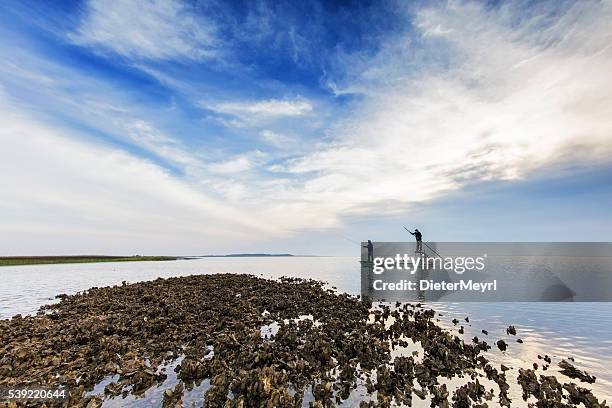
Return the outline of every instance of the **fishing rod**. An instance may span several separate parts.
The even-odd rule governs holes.
[[[445,259],[441,255],[432,248],[425,242],[422,241],[423,244],[430,250],[435,254],[442,259]],[[402,227],[408,232],[412,234],[414,234],[404,226]]]
[[[352,239],[345,236],[344,235],[337,232],[332,231],[332,233],[333,233],[344,239],[348,241],[356,244],[361,245],[361,242],[358,242]]]

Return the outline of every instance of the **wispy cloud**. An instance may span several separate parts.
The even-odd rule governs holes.
[[[311,103],[303,98],[298,97],[291,99],[273,99],[249,101],[235,101],[210,104],[203,102],[202,106],[208,109],[219,113],[238,116],[239,117],[270,117],[299,116],[306,115],[312,111],[313,107]]]
[[[151,252],[183,252],[199,253],[203,242],[214,240],[220,247],[233,248],[236,240],[244,239],[255,232],[262,238],[275,234],[273,229],[228,204],[211,198],[187,183],[172,176],[156,165],[120,150],[66,136],[19,113],[9,113],[3,104],[0,117],[4,125],[0,131],[0,139],[4,157],[0,164],[0,185],[12,187],[0,190],[0,204],[3,214],[11,214],[0,221],[6,239],[0,239],[4,252],[19,253],[25,251],[40,253],[57,252],[61,253],[90,252],[123,253],[127,250],[144,249]],[[40,237],[38,244],[27,243],[33,236]]]
[[[119,144],[132,146],[171,165],[185,169],[191,167],[202,167],[202,160],[197,153],[189,150],[179,136],[160,129],[155,122],[172,113],[165,108],[161,111],[158,104],[141,101],[135,103],[130,94],[123,89],[94,76],[84,74],[74,67],[68,67],[56,61],[50,61],[32,54],[26,50],[19,50],[6,58],[0,65],[0,85],[6,84],[5,106],[10,106],[49,118],[60,117],[97,131]],[[6,50],[0,42],[0,48]]]
[[[168,136],[157,129],[150,123],[142,120],[133,120],[123,125],[126,130],[128,135],[135,145],[141,148],[146,149],[160,157],[173,163],[188,167],[198,167],[202,164],[193,153],[188,152],[184,146],[176,139]]]
[[[261,137],[269,144],[276,147],[282,148],[286,148],[294,144],[295,140],[291,137],[281,133],[266,129],[260,132]]]
[[[268,156],[264,153],[256,150],[257,151],[247,152],[238,156],[219,162],[210,163],[207,167],[208,170],[214,173],[223,174],[229,174],[246,172],[261,164],[264,159]]]
[[[612,7],[609,2],[580,2],[552,17],[546,7],[523,13],[520,6],[511,4],[492,9],[476,3],[451,2],[440,7],[432,7],[409,14],[418,30],[392,39],[376,56],[340,54],[344,76],[333,84],[343,93],[359,93],[363,101],[351,117],[338,126],[331,142],[320,146],[315,152],[288,161],[274,169],[308,176],[298,193],[324,205],[337,214],[353,211],[375,211],[389,206],[405,210],[407,204],[425,201],[478,181],[521,179],[546,166],[561,163],[590,165],[607,160],[612,152],[612,77],[606,73],[612,71],[611,27]]]
[[[158,59],[162,60],[174,58],[195,59],[215,57],[219,52],[219,41],[214,23],[209,19],[195,13],[187,3],[174,0],[134,0],[121,0],[110,3],[100,0],[89,0],[86,4],[83,18],[77,30],[68,37],[77,44],[90,47],[102,52],[109,52],[133,59]]]

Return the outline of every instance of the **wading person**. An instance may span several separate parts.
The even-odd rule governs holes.
[[[363,246],[363,248],[367,248],[368,252],[368,256],[367,261],[369,262],[373,262],[373,245],[370,239],[368,241],[367,245]]]
[[[422,235],[420,231],[419,231],[416,227],[414,232],[407,231],[410,232],[414,237],[415,235],[416,243],[416,252],[422,253]]]

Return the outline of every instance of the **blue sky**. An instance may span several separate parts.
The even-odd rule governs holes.
[[[88,0],[71,2],[7,1],[0,3],[0,144],[3,158],[0,164],[0,254],[105,253],[163,253],[186,254],[257,251],[329,254],[356,254],[354,241],[405,239],[401,224],[422,229],[429,240],[578,241],[611,241],[612,163],[612,4],[608,2],[477,2],[455,1],[415,2],[117,1]]]

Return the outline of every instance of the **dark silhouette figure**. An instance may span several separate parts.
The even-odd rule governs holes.
[[[368,241],[367,245],[363,246],[363,248],[367,248],[368,252],[368,256],[367,261],[369,262],[373,262],[373,245],[370,239]]]
[[[414,237],[415,235],[416,243],[416,251],[414,252],[422,252],[422,234],[416,227],[414,232],[407,231],[410,232]]]

